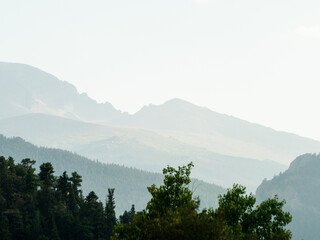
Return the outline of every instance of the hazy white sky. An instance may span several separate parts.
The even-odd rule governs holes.
[[[74,0],[18,0],[0,0],[0,61],[18,62],[33,65],[75,85],[80,92],[85,92],[99,102],[111,102],[116,108],[133,113],[146,104],[159,104],[171,98],[181,98],[201,106],[205,106],[215,111],[228,114],[277,129],[296,133],[320,140],[320,100],[320,1],[274,0],[263,1],[251,0],[97,0],[88,1]]]

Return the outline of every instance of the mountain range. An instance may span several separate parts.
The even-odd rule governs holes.
[[[234,182],[246,185],[249,191],[254,191],[264,178],[270,179],[276,174],[285,170],[287,165],[298,155],[308,152],[319,152],[320,142],[288,133],[278,131],[224,114],[217,113],[207,108],[197,106],[180,99],[172,99],[158,106],[152,105],[146,106],[133,115],[116,110],[110,103],[98,103],[85,94],[79,94],[74,86],[34,67],[22,64],[0,62],[0,133],[10,137],[19,136],[37,145],[42,146],[59,148],[79,153],[85,156],[102,162],[119,164],[134,167],[145,170],[158,172],[167,164],[175,166],[185,164],[191,161],[195,162],[194,176],[206,181],[230,188]]]

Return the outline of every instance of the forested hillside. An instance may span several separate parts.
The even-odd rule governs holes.
[[[286,166],[273,161],[263,160],[259,160],[220,154],[206,150],[205,148],[198,147],[178,141],[175,137],[168,136],[149,130],[130,128],[107,126],[38,113],[24,115],[5,119],[0,119],[0,133],[12,137],[18,136],[34,144],[53,148],[57,148],[74,152],[91,159],[95,159],[105,163],[114,163],[153,172],[160,172],[164,166],[169,165],[175,166],[193,161],[195,165],[193,176],[207,182],[214,183],[226,187],[231,187],[236,182],[246,186],[248,190],[254,192],[264,178],[270,179],[276,174],[286,169]],[[205,138],[202,144],[206,144]]]
[[[108,189],[108,195],[104,205],[93,190],[83,196],[81,189],[82,178],[76,171],[69,174],[65,170],[61,176],[54,176],[55,171],[51,163],[47,162],[40,165],[40,171],[36,175],[34,165],[36,161],[29,159],[24,159],[19,163],[15,163],[14,159],[0,156],[0,240],[7,240],[111,240],[182,240],[263,240],[268,239],[287,240],[291,239],[291,233],[284,228],[291,220],[291,214],[282,210],[285,201],[280,201],[276,198],[266,200],[259,205],[255,206],[256,199],[251,195],[246,195],[245,188],[236,184],[224,194],[219,196],[219,207],[199,210],[199,200],[188,187],[191,181],[190,176],[193,165],[191,162],[186,166],[180,166],[176,169],[169,166],[163,169],[164,178],[162,186],[151,185],[147,189],[151,196],[144,210],[136,213],[134,205],[117,219],[115,213],[114,189]]]
[[[256,194],[258,201],[264,200],[275,195],[278,195],[279,199],[286,199],[287,203],[285,209],[291,212],[293,217],[293,221],[289,226],[293,234],[293,239],[298,240],[304,239],[305,240],[311,240],[318,239],[320,235],[319,223],[320,215],[320,154],[306,154],[296,158],[291,164],[288,170],[268,181],[265,180],[258,188]]]
[[[154,183],[159,185],[162,180],[161,174],[151,173],[132,168],[111,164],[105,164],[95,161],[90,160],[77,154],[61,150],[34,146],[20,138],[7,138],[0,134],[0,155],[7,157],[10,156],[19,161],[25,158],[30,158],[36,160],[36,165],[37,169],[43,162],[51,162],[58,176],[65,171],[69,172],[77,171],[83,178],[82,188],[85,195],[90,191],[94,190],[103,202],[106,198],[108,188],[115,188],[116,209],[118,214],[127,209],[134,203],[138,210],[143,208],[147,202],[150,196],[146,187]],[[226,190],[213,184],[209,184],[199,180],[193,180],[191,187],[194,191],[195,195],[199,195],[201,199],[201,207],[217,206],[217,196]]]

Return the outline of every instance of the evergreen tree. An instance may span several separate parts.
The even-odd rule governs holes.
[[[117,223],[117,221],[115,212],[115,208],[114,191],[115,190],[114,188],[110,189],[109,187],[108,192],[107,200],[105,209],[106,223],[106,233],[107,239],[111,239],[110,238],[112,234],[113,228]]]
[[[67,203],[67,199],[71,188],[69,181],[69,178],[65,170],[62,175],[58,178],[57,183],[57,190],[59,194],[59,198],[65,203]]]
[[[55,179],[54,174],[53,176],[54,171],[53,167],[51,163],[43,163],[40,167],[40,171],[39,175],[40,179],[42,182],[44,186],[44,187],[48,188],[53,187],[54,183],[55,183]]]
[[[69,192],[68,201],[68,207],[72,212],[75,217],[78,215],[79,208],[82,194],[82,192],[79,188],[81,187],[82,177],[76,172],[72,172],[72,175],[70,179],[71,183],[71,188]]]
[[[50,163],[45,163],[40,166],[40,171],[37,176],[33,167],[35,161],[25,158],[20,164],[15,164],[13,158],[0,157],[0,240],[24,240],[71,240],[75,239],[86,240],[124,239],[129,240],[174,240],[178,239],[189,240],[287,240],[291,238],[291,233],[284,228],[291,220],[291,215],[283,211],[284,201],[279,201],[277,197],[265,201],[255,207],[255,198],[251,195],[246,195],[244,186],[235,185],[219,198],[219,208],[204,210],[198,213],[199,200],[193,197],[189,187],[192,163],[176,169],[169,166],[163,170],[164,176],[163,185],[158,187],[154,185],[148,188],[151,198],[143,212],[136,213],[134,205],[120,216],[120,221],[118,225],[115,213],[114,189],[108,189],[108,193],[105,208],[94,192],[90,192],[85,199],[82,195],[81,186],[82,177],[74,171],[70,178],[65,171],[59,178],[54,176],[54,169]]]
[[[97,195],[92,191],[88,195],[85,199],[83,206],[81,209],[81,216],[82,226],[81,226],[85,231],[84,233],[88,236],[92,236],[91,240],[92,239],[101,239],[104,237],[105,233],[104,228],[105,230],[105,221],[103,205],[98,199]]]
[[[135,211],[135,206],[133,203],[130,210],[130,214],[132,221],[133,219],[133,218],[136,212]]]
[[[26,186],[25,193],[28,194],[32,195],[35,192],[37,184],[38,184],[38,180],[37,176],[33,173],[35,173],[35,168],[33,168],[33,167],[36,162],[37,161],[33,160],[26,158],[28,159],[23,159],[21,162],[22,165],[26,171],[25,181]]]
[[[133,204],[130,211],[125,210],[123,214],[124,215],[120,215],[119,220],[121,224],[130,225],[133,221],[135,213],[135,207]]]

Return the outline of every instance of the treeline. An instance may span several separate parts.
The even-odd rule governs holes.
[[[80,155],[68,151],[57,149],[36,146],[18,137],[12,138],[7,138],[0,134],[0,156],[10,157],[11,156],[17,161],[27,157],[28,158],[37,160],[34,166],[38,171],[41,164],[46,162],[50,162],[54,168],[56,175],[61,175],[65,170],[69,173],[75,171],[82,176],[83,181],[81,187],[84,195],[87,195],[90,191],[94,191],[99,198],[104,201],[106,197],[106,192],[108,188],[116,188],[115,197],[117,200],[116,211],[117,215],[122,214],[133,202],[138,210],[143,209],[149,200],[149,194],[146,188],[153,184],[160,185],[163,180],[163,176],[159,173],[152,173],[132,168],[121,166],[114,164],[105,164],[97,161],[93,161]],[[201,208],[212,206],[217,207],[216,200],[219,194],[225,193],[225,189],[216,185],[193,179],[190,185],[194,190],[196,195],[201,196]]]
[[[0,240],[25,239],[46,240],[69,240],[73,239],[86,240],[120,239],[145,240],[151,239],[176,240],[198,240],[214,239],[218,240],[247,239],[291,239],[291,233],[284,228],[291,220],[291,215],[282,210],[284,203],[276,198],[266,200],[254,208],[255,199],[251,194],[246,196],[244,187],[236,185],[225,194],[219,197],[219,208],[199,211],[199,199],[193,197],[193,193],[188,189],[192,164],[175,169],[169,166],[163,170],[164,178],[163,185],[159,186],[153,185],[148,188],[151,198],[144,210],[136,213],[134,207],[124,213],[117,219],[115,213],[114,189],[109,189],[105,206],[93,191],[84,197],[81,188],[82,177],[75,171],[70,176],[65,172],[60,176],[54,176],[54,170],[50,162],[41,164],[39,173],[35,174],[34,161],[26,158],[16,165],[13,158],[0,157]]]
[[[115,212],[114,189],[108,189],[108,197],[105,206],[98,199],[97,195],[92,191],[85,197],[80,189],[82,180],[81,176],[74,172],[70,176],[65,172],[59,177],[54,176],[54,170],[51,163],[43,163],[40,167],[40,173],[35,175],[34,160],[26,159],[22,160],[20,164],[15,164],[14,159],[10,157],[7,159],[0,156],[0,239],[3,240],[23,239],[28,240],[74,240],[109,239],[112,233],[113,227],[117,222]],[[131,210],[121,217],[120,223],[129,224],[135,213],[133,206]]]

